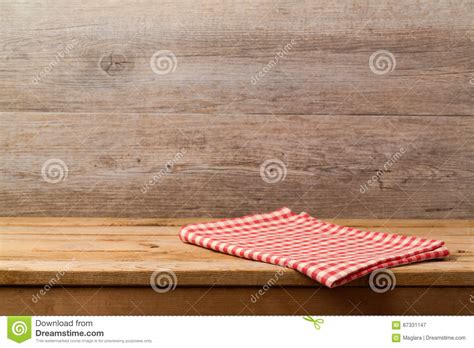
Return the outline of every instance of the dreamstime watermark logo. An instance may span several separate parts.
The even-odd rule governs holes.
[[[48,160],[43,163],[41,171],[41,175],[44,181],[48,183],[55,184],[60,182],[66,180],[68,173],[68,167],[65,162],[60,159],[54,158]]]
[[[38,84],[41,80],[42,78],[46,76],[58,65],[61,60],[67,56],[71,52],[73,48],[77,46],[79,42],[77,39],[73,39],[62,48],[56,52],[53,60],[43,69],[37,74],[33,77],[32,82],[34,84]]]
[[[263,180],[268,183],[272,184],[280,182],[285,180],[287,173],[287,168],[284,162],[278,159],[270,159],[264,161],[260,166],[260,175]]]
[[[173,167],[175,166],[177,162],[181,160],[186,152],[186,149],[182,149],[176,153],[173,158],[167,161],[164,167],[159,170],[149,181],[142,186],[141,191],[144,195],[145,194],[150,190],[151,186],[153,186],[157,184],[162,178],[164,176],[171,174],[172,172]]]
[[[266,294],[269,289],[275,285],[278,281],[284,274],[284,273],[283,269],[279,269],[273,276],[273,277],[268,280],[266,284],[264,284],[262,288],[257,291],[256,293],[252,294],[250,299],[252,303],[256,303],[262,296]]]
[[[399,150],[392,155],[388,155],[388,160],[384,163],[383,168],[378,170],[364,185],[360,185],[360,190],[358,190],[362,193],[366,193],[369,189],[372,186],[379,182],[380,180],[391,167],[406,153],[406,149],[402,147]]]
[[[18,343],[21,343],[31,338],[32,337],[31,322],[31,316],[8,316],[7,319],[7,336],[9,339]]]
[[[153,72],[159,75],[163,75],[174,72],[177,67],[177,59],[174,53],[168,50],[159,50],[153,54],[150,60],[150,65]]]
[[[39,291],[32,295],[32,302],[34,303],[38,303],[40,299],[48,293],[60,280],[70,268],[74,265],[76,259],[72,259],[70,263],[69,261],[60,271],[56,273],[54,277],[49,280],[47,284],[44,285],[42,289],[39,290]]]
[[[164,293],[175,290],[177,283],[177,278],[176,274],[172,271],[168,269],[162,269],[155,271],[151,274],[150,279],[150,284],[153,290],[158,293]]]
[[[12,331],[14,335],[19,336],[27,333],[28,331],[28,326],[22,321],[17,321],[12,324]]]
[[[396,278],[394,273],[388,269],[379,269],[374,271],[370,274],[369,281],[369,285],[371,290],[377,293],[384,293],[390,291],[394,289],[396,285]]]
[[[371,55],[369,59],[369,66],[371,71],[375,74],[380,75],[384,75],[388,73],[393,72],[396,66],[396,60],[394,55],[390,51],[384,50],[378,50]]]
[[[256,85],[259,80],[260,80],[277,65],[280,61],[282,59],[286,56],[296,43],[296,39],[291,39],[289,43],[288,43],[282,48],[277,51],[275,55],[258,73],[253,76],[252,75],[251,81],[252,85]]]

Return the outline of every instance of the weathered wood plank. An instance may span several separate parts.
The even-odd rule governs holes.
[[[58,279],[58,272],[64,271],[64,276],[59,276],[58,286],[150,286],[152,272],[170,269],[176,274],[178,286],[237,286],[244,285],[263,286],[273,279],[280,270],[275,266],[264,264],[254,264],[248,260],[234,261],[227,261],[231,256],[216,257],[212,260],[194,261],[177,261],[170,259],[151,261],[135,261],[131,259],[130,253],[115,255],[109,253],[108,257],[103,257],[101,261],[84,261],[79,259],[75,261],[33,261],[29,259],[19,259],[15,261],[6,261],[0,260],[0,285],[8,285],[27,286],[48,284],[52,279]],[[459,256],[443,262],[439,261],[432,261],[421,264],[392,268],[396,278],[396,286],[401,287],[413,286],[432,287],[472,286],[474,282],[472,256],[465,261]],[[284,275],[279,275],[276,283],[280,286],[297,286],[318,287],[318,283],[295,271],[287,269],[282,271]],[[342,287],[369,287],[368,275],[344,285]],[[72,254],[54,254],[50,256],[64,259]],[[135,258],[144,257],[140,253]]]
[[[130,114],[0,113],[1,150],[0,215],[7,216],[27,215],[32,216],[191,217],[231,217],[288,206],[296,211],[306,211],[318,217],[427,218],[473,218],[473,181],[474,125],[474,117],[454,117],[389,116],[378,118],[371,116],[271,115],[241,116]],[[286,176],[280,175],[281,181],[272,184],[262,179],[260,171],[265,160],[281,160],[286,168]],[[42,167],[55,169],[47,165],[50,159],[59,159],[64,162],[60,177],[50,177],[47,170],[42,176]]]
[[[151,288],[139,287],[80,287],[54,288],[34,302],[32,298],[43,288],[37,287],[0,287],[0,313],[4,314],[21,313],[25,315],[305,315],[309,314],[328,315],[473,315],[474,304],[469,301],[473,288],[432,288],[428,289],[420,287],[397,288],[384,294],[378,294],[367,288],[349,288],[343,287],[334,289],[290,287],[272,287],[255,301],[251,299],[262,288],[256,287],[239,287],[229,288],[217,287],[209,288],[205,287],[177,288],[171,292],[156,294]]]
[[[154,226],[150,225],[145,226],[137,225],[133,225],[135,220],[128,219],[121,221],[125,225],[120,226],[114,225],[94,225],[86,221],[90,219],[80,218],[72,218],[80,223],[76,226],[56,224],[55,220],[62,220],[66,218],[48,218],[48,225],[45,225],[45,218],[37,218],[42,220],[37,226],[33,222],[35,218],[25,218],[30,221],[23,225],[18,222],[13,225],[4,225],[3,222],[12,218],[0,218],[0,231],[3,236],[12,235],[31,236],[32,239],[37,235],[45,237],[59,235],[72,238],[78,234],[82,235],[87,234],[99,236],[116,236],[129,235],[137,238],[151,236],[173,236],[177,235],[180,227],[184,225],[183,220],[188,222],[211,221],[213,219],[176,219],[176,225],[159,225]],[[444,227],[437,225],[443,220],[437,220],[426,226],[419,226],[411,225],[411,220],[405,220],[405,224],[401,225],[403,220],[399,220],[401,226],[395,226],[391,220],[382,227],[383,220],[378,226],[366,223],[361,219],[338,219],[331,221],[337,224],[391,233],[403,233],[408,235],[427,234],[434,236],[446,236],[454,239],[460,236],[464,237],[473,235],[474,231],[473,222],[468,222],[471,220],[448,220],[453,225]],[[19,220],[22,218],[15,218],[14,219]],[[81,225],[80,221],[85,221]],[[139,224],[140,220],[136,223]]]
[[[190,0],[168,1],[143,0],[126,3],[115,1],[99,4],[95,1],[68,2],[49,0],[30,2],[2,1],[0,44],[0,111],[13,111],[209,113],[214,114],[318,114],[473,115],[473,104],[470,81],[474,68],[472,57],[472,1],[428,1],[314,1],[200,1]],[[151,70],[150,59],[158,50],[170,50],[176,57],[176,71],[158,76]],[[388,50],[394,57],[394,71],[384,75],[371,73],[369,62],[371,55],[378,50]],[[264,74],[256,83],[251,83],[258,73]],[[270,63],[277,56],[277,64]]]
[[[35,229],[28,232],[33,233],[47,234],[49,230],[54,233],[56,227],[60,227],[62,232],[67,234],[70,227],[74,230],[78,228],[84,233],[89,230],[80,229],[82,226],[108,226],[108,228],[103,230],[103,233],[128,233],[129,229],[122,229],[119,227],[140,226],[142,227],[147,226],[155,232],[162,230],[162,226],[179,227],[190,223],[207,222],[218,220],[210,218],[138,218],[106,218],[89,217],[86,219],[78,217],[62,217],[58,218],[46,217],[6,217],[0,216],[0,228],[3,233],[8,233],[9,230],[15,231],[15,227],[35,226]],[[395,230],[401,227],[405,230],[408,225],[411,231],[420,227],[423,228],[428,227],[433,228],[434,233],[439,230],[439,234],[449,229],[449,234],[463,234],[467,231],[472,231],[474,220],[422,219],[389,219],[390,227],[386,226],[388,221],[380,219],[347,219],[339,218],[337,219],[326,219],[325,221],[332,222],[337,224],[358,227],[374,227],[381,231],[385,228],[389,228]],[[175,231],[166,227],[163,231],[166,235],[170,230]],[[141,234],[146,234],[146,229],[140,228]],[[27,232],[22,229],[22,233]],[[40,228],[48,227],[44,229]]]

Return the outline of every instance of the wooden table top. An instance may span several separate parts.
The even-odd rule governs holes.
[[[209,219],[145,219],[85,218],[0,218],[0,285],[43,285],[56,278],[61,285],[128,286],[149,286],[151,272],[162,269],[169,269],[176,273],[179,286],[245,286],[266,284],[281,268],[273,265],[243,259],[183,243],[178,238],[179,227],[184,224]],[[340,220],[329,221],[362,229],[403,234],[444,240],[451,253],[450,257],[444,260],[431,261],[393,268],[398,286],[474,286],[474,220]],[[318,283],[291,269],[284,269],[284,275],[278,278],[278,286],[319,286]],[[367,276],[344,286],[367,286]]]

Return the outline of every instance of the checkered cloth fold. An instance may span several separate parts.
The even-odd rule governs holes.
[[[354,228],[336,225],[316,219],[305,213],[297,214],[285,207],[269,213],[252,215],[206,223],[192,224],[183,226],[180,232],[181,241],[240,257],[273,264],[294,269],[330,288],[338,286],[365,275],[377,269],[386,268],[426,260],[446,257],[450,254],[442,241],[378,232],[362,231]]]

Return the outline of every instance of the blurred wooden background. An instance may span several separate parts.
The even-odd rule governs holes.
[[[91,1],[72,2],[47,0],[28,1],[2,0],[0,7],[0,216],[219,217],[267,211],[283,206],[328,218],[474,218],[474,118],[473,1],[353,1],[195,1],[191,0]],[[283,164],[274,184],[260,171],[264,162]],[[370,63],[378,51],[387,52],[389,71]],[[172,53],[168,71],[154,58],[157,52]]]

